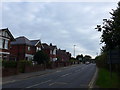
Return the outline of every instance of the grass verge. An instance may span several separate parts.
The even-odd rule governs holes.
[[[110,72],[108,70],[101,68],[99,68],[98,75],[96,82],[96,86],[99,86],[101,88],[120,88],[120,78],[117,73],[113,72],[112,73],[112,79],[110,76]]]

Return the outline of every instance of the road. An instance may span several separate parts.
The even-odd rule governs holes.
[[[30,78],[19,81],[9,83],[5,84],[2,85],[2,88],[88,88],[89,86],[89,84],[94,75],[94,74],[96,70],[96,65],[94,64],[87,64],[89,65],[84,64],[80,64],[78,65],[69,67],[68,69],[66,66],[66,69],[63,69],[57,70],[53,73],[51,73],[43,75]]]

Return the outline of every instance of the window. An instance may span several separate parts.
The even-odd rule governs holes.
[[[0,37],[0,48],[4,49],[8,49],[8,40],[2,39]]]
[[[36,52],[41,50],[41,48],[40,47],[36,47]]]
[[[54,49],[53,54],[56,55],[56,49]]]
[[[7,36],[4,34],[6,34],[5,30],[3,33],[3,36]]]
[[[28,46],[28,51],[30,51],[30,46]]]
[[[0,31],[0,36],[2,36],[2,31]]]
[[[7,49],[8,49],[8,40],[5,40],[5,44],[4,48]]]
[[[0,38],[0,48],[4,48],[2,46],[2,38]]]
[[[52,50],[50,50],[50,54],[52,54]]]
[[[2,39],[2,47],[4,50],[5,46],[5,39]]]

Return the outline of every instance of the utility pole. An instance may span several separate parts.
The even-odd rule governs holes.
[[[77,45],[74,45],[74,59],[75,57],[75,46]]]

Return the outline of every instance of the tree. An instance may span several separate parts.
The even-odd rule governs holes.
[[[36,52],[36,55],[35,53],[33,61],[35,61],[39,64],[45,64],[49,62],[49,57],[45,52],[41,50],[41,51]]]
[[[83,55],[81,54],[82,55],[77,55],[76,59],[82,61],[83,59]]]
[[[92,57],[88,55],[85,55],[84,58],[85,61],[88,61],[92,59]]]
[[[111,9],[114,11],[109,13],[113,16],[109,19],[103,19],[103,25],[97,25],[97,28],[96,29],[101,32],[102,32],[101,41],[103,43],[105,43],[105,47],[104,45],[102,48],[103,51],[107,51],[111,49],[118,48],[120,48],[120,2],[118,2],[118,6],[116,10]]]

